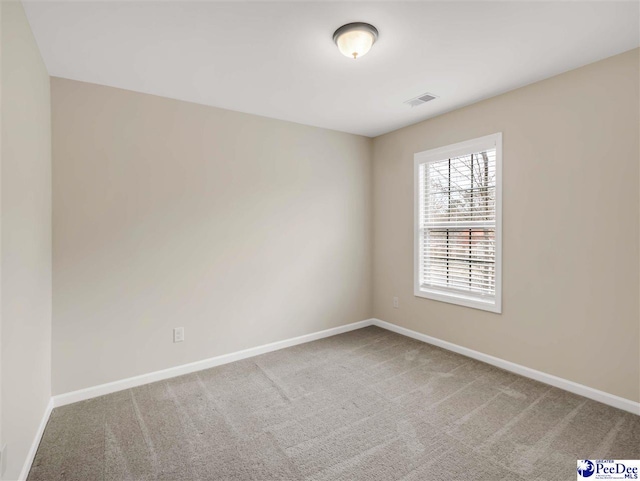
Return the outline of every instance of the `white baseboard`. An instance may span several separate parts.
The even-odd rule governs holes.
[[[52,398],[54,407],[61,406],[89,399],[138,386],[195,372],[266,353],[301,344],[373,325],[373,319],[369,319],[297,337],[235,352],[162,370],[120,380],[79,390],[63,394],[57,395]]]
[[[53,398],[51,398],[48,403],[37,431],[18,479],[20,481],[25,481],[27,478],[33,462],[35,458],[37,450],[43,435],[54,405]]]
[[[247,358],[293,346],[373,325],[437,346],[518,374],[635,414],[640,415],[640,403],[636,402],[555,376],[439,339],[377,319],[369,319],[305,335],[207,359],[96,386],[55,396],[52,398],[53,408],[150,383],[214,367]]]
[[[640,403],[583,385],[549,374],[467,348],[442,340],[378,319],[373,319],[373,325],[446,349],[500,368],[573,393],[640,416]]]

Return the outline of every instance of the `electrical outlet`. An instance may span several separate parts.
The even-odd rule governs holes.
[[[174,328],[173,333],[173,342],[175,343],[184,341],[185,337],[184,334],[184,330],[183,326],[178,328]]]
[[[6,466],[7,446],[5,443],[0,449],[0,479],[3,479],[3,475],[5,474]]]
[[[393,308],[398,309],[399,307],[399,298],[397,297],[393,297]]]

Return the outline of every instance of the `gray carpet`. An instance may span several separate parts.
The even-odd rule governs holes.
[[[54,409],[29,476],[29,481],[52,480],[418,480],[575,480],[577,458],[640,459],[640,421],[639,417],[376,327],[370,327],[192,374]]]

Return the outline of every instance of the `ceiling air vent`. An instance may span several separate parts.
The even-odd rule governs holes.
[[[412,107],[415,107],[423,104],[433,100],[437,97],[436,96],[432,94],[426,93],[419,96],[409,100],[405,101],[404,103]]]

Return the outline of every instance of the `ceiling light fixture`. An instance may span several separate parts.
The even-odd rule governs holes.
[[[344,25],[337,29],[333,35],[333,39],[341,53],[347,57],[356,59],[365,55],[371,48],[378,37],[378,30],[370,24],[359,22]]]

